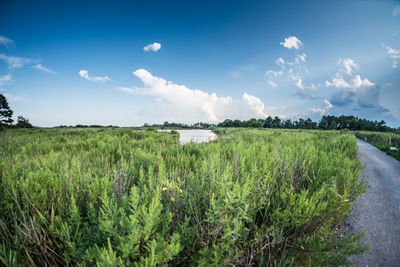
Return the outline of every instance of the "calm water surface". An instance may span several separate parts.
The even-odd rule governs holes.
[[[217,135],[213,132],[210,130],[203,130],[191,129],[189,130],[176,130],[179,134],[181,143],[184,144],[191,142],[197,143],[208,142],[216,139]],[[161,132],[169,132],[172,130],[158,130]]]

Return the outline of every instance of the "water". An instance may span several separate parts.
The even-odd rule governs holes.
[[[191,129],[189,130],[176,130],[179,134],[181,143],[184,144],[192,142],[197,143],[208,142],[216,139],[218,137],[215,133],[210,130],[203,130]],[[157,131],[164,132],[171,132],[171,130],[159,130]]]

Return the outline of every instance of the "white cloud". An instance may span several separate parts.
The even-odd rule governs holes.
[[[326,114],[333,106],[328,100],[324,100],[325,106],[326,107],[320,108],[313,108],[310,110],[314,113],[320,113],[322,116]]]
[[[330,87],[343,88],[351,88],[351,85],[348,83],[342,78],[338,77],[339,78],[334,78],[333,77],[332,82],[326,81],[325,84],[326,87]]]
[[[313,84],[312,84],[309,86],[304,86],[303,83],[303,79],[298,76],[293,76],[292,79],[297,79],[296,84],[295,82],[296,87],[300,89],[302,91],[315,91],[319,88]]]
[[[27,63],[31,61],[30,59],[21,57],[8,56],[4,54],[0,54],[0,59],[2,59],[7,62],[9,70],[10,69],[12,69],[21,67]]]
[[[294,49],[298,50],[303,44],[297,37],[293,36],[286,37],[284,42],[280,42],[281,45],[289,49],[295,48]]]
[[[11,80],[12,82],[12,76],[9,74],[5,74],[7,75],[0,76],[0,86],[6,84],[8,84]]]
[[[23,96],[16,95],[9,93],[4,93],[3,95],[6,97],[9,102],[20,102],[25,100],[26,98]]]
[[[4,36],[1,36],[0,34],[0,45],[3,45],[7,47],[14,47],[14,41]]]
[[[285,60],[282,58],[278,58],[275,62],[275,63],[283,68],[285,63]]]
[[[324,100],[324,102],[325,102],[327,106],[325,106],[329,109],[333,107],[333,106],[328,100]]]
[[[266,72],[266,76],[271,77],[277,77],[282,75],[283,73],[283,71],[282,70],[278,71],[275,71],[269,70]]]
[[[144,47],[143,50],[147,52],[147,51],[151,51],[150,50],[155,52],[161,49],[161,44],[156,42],[151,44],[150,44]]]
[[[359,109],[361,108],[366,109],[370,109],[380,113],[388,111],[379,104],[380,92],[380,87],[366,78],[362,79],[359,74],[353,76],[352,72],[354,69],[358,69],[358,65],[354,61],[346,60],[348,61],[342,60],[339,62],[345,66],[345,70],[339,69],[332,81],[326,81],[325,84],[328,87],[335,87],[338,89],[333,92],[329,102],[336,106],[347,106]],[[349,74],[350,78],[345,79],[342,74]],[[345,62],[350,62],[347,68]]]
[[[360,75],[356,75],[350,82],[345,81],[342,77],[338,77],[333,79],[332,82],[326,81],[325,84],[327,87],[346,88],[353,89],[353,90],[357,89],[361,87],[368,87],[376,85],[367,79],[368,78],[361,79]]]
[[[179,85],[159,77],[154,76],[145,69],[139,69],[132,73],[143,82],[144,88],[133,87],[133,88],[120,87],[117,89],[134,94],[142,94],[152,96],[157,99],[158,105],[165,109],[169,116],[178,118],[187,121],[199,121],[218,122],[227,118],[248,119],[253,117],[260,118],[264,118],[268,116],[264,110],[264,103],[257,97],[244,93],[241,99],[236,100],[229,96],[223,97],[219,97],[214,93],[210,94],[200,90],[190,89],[183,85]],[[159,114],[163,113],[158,107]]]
[[[285,78],[289,78],[294,81],[294,85],[301,91],[296,92],[296,96],[308,97],[311,91],[317,91],[320,85],[315,85],[312,83],[311,85],[307,86],[303,84],[303,80],[299,74],[306,72],[310,72],[309,71],[305,64],[307,56],[304,52],[295,56],[294,61],[289,61],[282,58],[278,58],[275,62],[282,69],[278,71],[269,70],[265,73],[268,78],[266,83],[272,87],[278,86],[276,82],[271,80],[271,78],[276,78],[281,76],[285,76]],[[289,43],[294,41],[287,40],[291,38],[284,39]],[[286,71],[285,65],[289,66]],[[285,46],[282,42],[281,44]],[[296,38],[300,43],[300,41]]]
[[[101,77],[100,76],[96,77],[91,77],[88,75],[88,71],[86,70],[80,70],[79,73],[80,76],[90,81],[97,82],[104,82],[109,80],[111,79],[107,76]]]
[[[394,16],[396,16],[400,14],[400,5],[398,5],[393,9],[392,14]]]
[[[269,85],[274,88],[277,87],[277,83],[276,83],[272,81],[268,80],[267,83]]]
[[[296,56],[295,61],[299,63],[301,62],[305,62],[306,60],[306,56],[308,56],[304,53],[300,55],[298,55]]]
[[[55,71],[48,68],[40,64],[36,64],[38,65],[34,65],[33,68],[46,72],[53,74],[57,74],[56,73]]]
[[[400,49],[398,50],[395,49],[389,46],[382,44],[381,44],[386,50],[389,57],[392,58],[392,66],[393,68],[397,68],[398,66],[398,58],[400,58]]]
[[[353,83],[353,88],[355,88],[357,89],[361,87],[370,87],[375,85],[374,83],[370,82],[367,78],[361,79],[360,75],[356,75],[352,81]]]
[[[347,59],[344,59],[340,58],[338,62],[339,65],[343,65],[344,67],[344,69],[341,69],[339,70],[349,75],[352,75],[353,70],[358,70],[359,68],[358,63],[357,65],[353,59],[345,58]]]
[[[293,62],[286,61],[287,65],[292,66],[298,65],[302,63],[305,63],[307,55],[304,53],[302,54],[300,54],[296,56]]]

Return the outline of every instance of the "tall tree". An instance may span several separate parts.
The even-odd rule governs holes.
[[[12,118],[13,112],[9,106],[6,98],[4,95],[0,94],[0,126],[12,125],[13,120]]]

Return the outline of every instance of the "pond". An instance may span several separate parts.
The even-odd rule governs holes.
[[[181,143],[184,144],[192,142],[197,143],[208,142],[216,139],[217,135],[213,132],[210,130],[204,130],[190,129],[188,130],[176,130],[179,134]],[[171,132],[171,130],[159,130],[157,131],[164,132]]]

